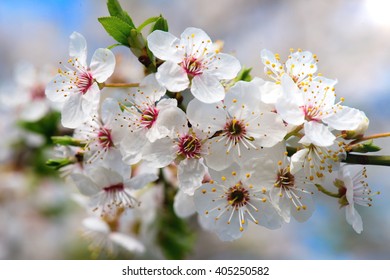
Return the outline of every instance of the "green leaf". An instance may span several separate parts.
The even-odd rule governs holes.
[[[131,28],[135,28],[135,26],[131,18],[126,11],[123,10],[120,4],[117,0],[108,0],[107,3],[107,7],[109,12],[111,16],[117,17],[119,18],[128,24]]]
[[[161,16],[160,16],[156,22],[155,23],[151,30],[151,32],[155,31],[156,30],[161,30],[167,32],[168,32],[168,23],[166,19]]]
[[[251,75],[250,74],[250,73],[252,69],[253,68],[247,68],[243,67],[241,71],[240,71],[235,79],[235,82],[241,81],[245,81],[249,82],[253,79]]]
[[[137,29],[138,32],[139,30],[139,32],[143,30],[143,28],[152,23],[156,22],[160,17],[152,17],[148,19],[143,22]]]
[[[127,23],[121,19],[115,16],[110,16],[112,17],[104,17],[98,18],[98,20],[103,26],[107,33],[117,41],[123,45],[128,46],[129,46],[128,38],[129,38],[131,30],[132,30],[132,26]]]
[[[65,158],[62,158],[58,159],[50,159],[46,161],[46,165],[49,167],[54,168],[56,170],[57,170],[63,167],[68,165],[73,164],[76,162],[75,159]]]
[[[354,146],[353,147],[351,151],[356,152],[362,153],[375,152],[380,151],[381,149],[380,147],[373,144],[373,140],[369,140],[371,141],[368,141],[358,144]]]

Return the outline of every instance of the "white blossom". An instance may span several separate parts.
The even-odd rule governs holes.
[[[241,67],[239,61],[231,55],[220,53],[218,48],[213,45],[208,35],[201,29],[190,27],[184,31],[179,39],[170,33],[158,30],[150,34],[147,39],[149,48],[157,58],[165,61],[158,69],[156,77],[159,82],[171,92],[180,92],[190,87],[193,96],[202,102],[208,103],[212,103],[220,101],[224,98],[225,92],[220,80],[232,79],[236,76]]]

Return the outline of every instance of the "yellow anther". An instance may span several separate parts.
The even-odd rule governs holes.
[[[237,102],[237,99],[233,99],[232,102],[235,103]]]
[[[249,173],[247,173],[246,176],[246,178],[250,178],[251,174]]]
[[[209,182],[210,184],[214,184],[214,180],[210,180]]]
[[[267,191],[266,188],[263,187],[261,191],[264,195]]]
[[[226,181],[226,177],[224,176],[222,176],[221,179],[222,181]]]
[[[267,200],[266,198],[262,198],[261,200],[264,204]]]
[[[342,96],[340,99],[341,102],[344,102],[345,100],[344,96],[343,98]]]
[[[303,210],[306,210],[307,208],[306,204],[305,206],[304,204],[302,207]]]
[[[205,214],[208,215],[210,213],[207,211],[205,211]]]
[[[280,166],[282,165],[282,161],[280,159],[278,162],[279,167]]]
[[[241,220],[241,223],[244,224],[245,224],[245,220]]]
[[[194,38],[195,36],[195,34],[191,34],[191,37]]]
[[[308,178],[312,181],[314,180],[314,177],[312,175]]]
[[[236,176],[238,174],[234,171],[233,170],[231,174],[234,176]]]
[[[202,193],[205,194],[207,192],[206,189],[202,189]]]
[[[240,227],[240,228],[241,233],[244,229],[243,227]]]
[[[216,188],[212,188],[211,190],[212,192],[216,192]]]
[[[270,63],[270,61],[267,60],[266,63],[268,66]]]
[[[298,205],[296,208],[297,211],[300,211],[301,209],[300,205],[299,207]]]

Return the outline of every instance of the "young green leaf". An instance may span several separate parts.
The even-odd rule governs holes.
[[[161,30],[167,32],[168,32],[168,24],[167,20],[160,15],[155,23],[152,28],[151,31],[152,32],[156,30]]]
[[[123,10],[120,4],[117,0],[108,0],[107,3],[108,10],[111,16],[114,16],[119,18],[128,24],[131,28],[135,28],[135,26],[131,18],[126,11]]]
[[[132,27],[127,23],[121,19],[115,16],[110,16],[112,17],[104,17],[98,18],[98,20],[103,26],[107,33],[117,41],[123,45],[128,46],[130,46],[128,40]]]

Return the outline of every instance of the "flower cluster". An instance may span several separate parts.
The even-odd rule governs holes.
[[[241,237],[251,223],[271,229],[277,228],[293,219],[303,222],[310,218],[315,209],[313,197],[326,194],[339,198],[340,206],[346,208],[348,221],[358,233],[362,232],[362,221],[353,204],[370,205],[372,193],[361,177],[366,177],[365,169],[360,177],[351,177],[346,166],[341,165],[351,151],[359,148],[369,121],[362,111],[343,105],[344,98],[336,99],[335,90],[336,80],[327,78],[317,73],[317,57],[308,51],[291,50],[287,60],[282,62],[280,55],[266,50],[259,52],[267,79],[252,77],[234,56],[222,52],[221,44],[215,44],[203,30],[189,27],[178,38],[162,28],[152,32],[137,44],[129,46],[146,68],[146,76],[139,84],[111,83],[110,76],[114,73],[115,57],[111,50],[102,48],[95,51],[90,66],[86,64],[87,48],[85,38],[76,32],[71,35],[70,58],[46,88],[46,96],[62,109],[62,126],[75,129],[72,137],[57,139],[63,145],[62,150],[68,161],[62,169],[72,180],[83,195],[89,198],[88,207],[94,217],[85,222],[89,229],[96,229],[110,240],[135,251],[143,251],[143,246],[137,240],[122,236],[117,225],[126,213],[133,213],[143,204],[142,195],[156,185],[167,187],[167,182],[177,185],[173,206],[178,217],[187,217],[197,212],[201,226],[216,233],[223,240],[233,240]],[[331,177],[337,169],[339,174],[334,183],[338,190],[337,194],[323,186],[326,177]]]

